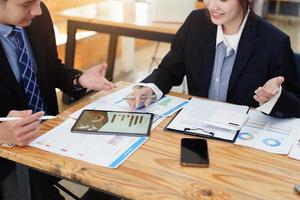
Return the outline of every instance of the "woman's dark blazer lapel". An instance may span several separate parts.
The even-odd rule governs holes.
[[[238,78],[247,64],[249,59],[255,48],[255,47],[252,41],[256,36],[256,21],[255,17],[256,17],[254,13],[250,12],[246,23],[239,42],[237,53],[231,76],[230,78],[227,96],[229,95]]]

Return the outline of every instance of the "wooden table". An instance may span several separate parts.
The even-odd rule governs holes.
[[[56,176],[65,178],[75,182],[130,199],[161,199],[205,199],[270,200],[288,200],[300,198],[294,190],[295,184],[300,183],[300,161],[290,159],[286,156],[273,154],[220,141],[208,140],[210,163],[209,168],[200,168],[182,167],[179,162],[180,156],[180,138],[191,136],[164,131],[164,128],[171,118],[169,118],[152,131],[151,136],[147,142],[131,156],[117,169],[109,169],[51,153],[30,147],[21,148],[17,147],[10,148],[0,147],[0,156],[18,162],[22,172],[20,177],[24,182],[24,169],[28,166]],[[86,98],[79,102],[70,109],[63,113],[56,119],[48,121],[42,125],[41,134],[61,123],[71,113],[100,96],[107,94],[109,92],[101,92],[91,98]],[[28,194],[28,188],[22,187],[22,191]],[[122,82],[117,84],[122,87],[128,84]],[[186,95],[174,94],[178,96],[187,97]],[[24,195],[22,200],[26,199]]]
[[[68,19],[67,26],[67,34],[66,53],[65,57],[67,66],[74,66],[74,56],[76,42],[75,37],[77,29],[94,31],[109,34],[110,36],[108,54],[107,62],[108,66],[107,74],[106,75],[109,80],[113,80],[114,64],[116,55],[116,51],[118,39],[119,36],[124,36],[166,42],[171,42],[176,32],[181,24],[177,23],[156,23],[152,21],[152,14],[151,7],[149,4],[141,2],[133,3],[124,3],[123,1],[109,0],[105,0],[98,3],[90,4],[89,5],[67,10],[62,12],[60,15]],[[99,45],[99,46],[101,50],[101,45]]]

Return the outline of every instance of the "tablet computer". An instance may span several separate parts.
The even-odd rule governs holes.
[[[153,114],[149,113],[129,112],[116,111],[98,110],[83,110],[81,114],[73,126],[71,130],[73,132],[81,133],[104,134],[110,134],[136,136],[149,136],[151,128],[153,118]]]

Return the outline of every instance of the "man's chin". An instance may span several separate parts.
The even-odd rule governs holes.
[[[26,27],[30,25],[31,25],[32,21],[33,20],[27,20],[25,21],[24,21],[18,25],[21,27]]]

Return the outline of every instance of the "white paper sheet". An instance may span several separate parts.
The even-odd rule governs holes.
[[[297,135],[297,128],[299,131],[300,119],[295,118],[289,119],[282,119],[271,117],[254,110],[249,110],[249,119],[241,130],[235,143],[236,144],[250,147],[262,150],[273,153],[282,154],[287,154],[290,150],[295,140],[295,136]]]
[[[220,109],[233,111],[239,113],[243,114],[248,112],[249,107],[219,102],[210,101],[197,98],[192,98],[190,101],[180,112],[167,127],[168,128],[173,130],[184,131],[185,128],[189,128],[193,130],[189,131],[196,134],[200,134],[210,136],[207,132],[214,132],[214,137],[223,139],[228,140],[233,140],[236,134],[236,131],[227,130],[206,125],[205,123],[216,111]]]
[[[98,165],[111,168],[116,168],[123,162],[136,150],[145,142],[147,141],[148,137],[135,137],[127,136],[105,135],[97,135],[87,134],[71,133],[71,128],[76,121],[72,119],[68,119],[60,125],[51,130],[45,134],[32,141],[29,145],[43,150],[55,153],[87,162]]]
[[[289,157],[295,159],[300,160],[300,132],[298,132],[297,135],[297,139],[295,140],[291,150],[289,154]]]

